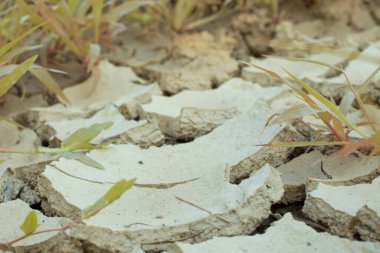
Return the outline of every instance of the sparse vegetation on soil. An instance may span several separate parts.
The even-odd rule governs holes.
[[[380,3],[375,0],[292,1],[286,0],[140,0],[3,0],[0,7],[0,252],[170,252],[337,252],[380,252],[380,202],[377,197],[380,186]]]

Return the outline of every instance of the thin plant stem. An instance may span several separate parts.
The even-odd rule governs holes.
[[[14,244],[28,237],[33,236],[44,233],[57,232],[63,232],[83,222],[83,218],[79,220],[75,221],[61,228],[49,229],[42,230],[34,232],[28,235],[24,235],[11,241],[7,243],[4,243],[0,242],[1,247],[2,246],[6,246],[8,248],[9,248]]]

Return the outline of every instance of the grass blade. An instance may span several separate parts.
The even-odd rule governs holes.
[[[66,95],[64,93],[59,85],[50,74],[46,69],[38,67],[39,68],[33,68],[33,67],[29,69],[29,72],[34,76],[52,92],[55,94],[68,104],[70,104],[70,102]]]
[[[0,60],[0,65],[2,65],[6,64],[10,62],[16,57],[28,51],[32,51],[38,49],[42,47],[42,45],[35,45],[33,46],[21,46],[14,49],[2,56]]]
[[[339,110],[337,106],[333,105],[329,100],[324,97],[318,92],[312,88],[307,84],[293,75],[291,73],[284,69],[285,72],[295,81],[310,94],[318,100],[328,108],[335,116],[341,120],[348,126],[352,129],[354,130],[362,136],[365,137],[365,135],[360,131],[358,127],[354,124]]]
[[[133,0],[131,1],[127,1],[119,5],[112,9],[106,14],[105,13],[105,18],[110,22],[118,22],[122,16],[123,16],[129,13],[142,6],[149,4],[153,4],[155,2],[153,1],[145,1],[137,0]]]
[[[0,49],[0,57],[4,55],[6,53],[13,47],[16,45],[22,40],[28,36],[39,28],[45,25],[48,22],[44,22],[32,28],[20,36],[10,42],[6,44],[2,47]]]
[[[30,68],[37,58],[37,56],[32,56],[20,64],[12,70],[9,74],[5,76],[0,79],[0,97],[4,95]]]
[[[276,56],[271,55],[263,55],[266,57],[281,59],[283,59],[296,62],[304,62],[319,65],[330,68],[336,71],[341,72],[342,72],[342,69],[339,68],[334,66],[327,63],[326,63],[319,61],[307,59],[295,57]]]
[[[91,7],[91,0],[81,0],[76,7],[75,14],[78,18],[83,19],[85,18]]]
[[[62,40],[73,52],[75,54],[81,59],[83,58],[83,55],[81,51],[74,42],[69,39],[66,32],[64,28],[60,22],[57,18],[57,16],[52,9],[48,6],[41,0],[37,0],[35,4],[44,19],[49,23],[48,27],[52,30],[59,35]]]
[[[371,74],[366,80],[360,87],[358,93],[359,91],[359,94],[363,93],[369,84],[370,82],[373,78],[380,70],[380,66],[372,73]]]
[[[349,144],[349,142],[341,141],[334,142],[326,141],[316,141],[314,142],[274,142],[267,144],[257,145],[259,146],[278,147],[299,147],[318,146],[327,146],[344,145]]]
[[[77,160],[85,164],[98,169],[105,170],[105,167],[101,164],[89,157],[82,153],[75,152],[64,152],[62,156],[68,159],[72,159]]]
[[[124,179],[121,180],[115,184],[108,190],[106,194],[89,207],[82,210],[81,215],[83,219],[87,219],[91,217],[110,204],[119,198],[129,189],[135,184],[136,180],[136,178],[129,180],[128,181]]]
[[[91,149],[94,147],[89,142],[97,136],[102,131],[111,127],[113,123],[111,122],[108,122],[104,123],[100,123],[102,124],[97,123],[87,128],[81,128],[66,139],[62,141],[61,146],[62,149],[70,151],[81,149]]]
[[[92,11],[94,19],[94,26],[95,34],[94,32],[95,39],[95,43],[99,43],[99,39],[100,33],[99,28],[100,30],[100,24],[102,13],[102,9],[104,1],[105,0],[92,0]]]

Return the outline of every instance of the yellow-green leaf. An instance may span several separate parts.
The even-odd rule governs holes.
[[[16,67],[8,74],[0,79],[0,97],[4,95],[21,77],[25,74],[35,61],[37,58],[37,56],[32,56],[20,64]]]
[[[103,123],[96,123],[91,126],[87,128],[82,128],[78,130],[66,139],[61,143],[61,148],[65,150],[71,151],[81,149],[85,149],[89,148],[90,149],[93,147],[89,142],[93,139],[102,131],[111,127],[113,123],[111,122],[107,122]]]
[[[313,141],[309,142],[274,142],[267,144],[262,145],[262,146],[277,147],[298,147],[317,146],[327,146],[344,145],[349,144],[349,142],[339,141],[330,141],[332,142],[326,141]]]
[[[123,179],[118,182],[111,187],[103,197],[99,199],[92,205],[82,210],[81,215],[83,219],[87,219],[91,217],[110,204],[119,198],[129,189],[133,186],[136,180],[135,178],[128,181],[124,179]]]
[[[98,169],[105,170],[105,167],[101,164],[89,157],[85,154],[76,152],[64,152],[63,155],[65,158],[78,160],[79,161],[85,164],[93,167]]]
[[[46,24],[46,22],[41,24],[40,24],[32,28],[20,36],[10,42],[6,44],[2,47],[0,49],[0,57],[4,55],[6,53],[13,47],[18,44],[18,43],[29,35],[42,26]]]
[[[78,0],[68,0],[68,5],[72,13],[74,13],[74,12],[76,9],[78,5]]]
[[[196,10],[197,5],[197,1],[182,0],[178,0],[176,3],[174,10],[173,17],[174,15],[173,25],[175,30],[178,30],[184,27],[186,20],[189,19],[190,15]]]
[[[31,211],[25,219],[21,227],[20,227],[23,231],[26,236],[32,234],[37,229],[38,225],[38,221],[37,214],[35,211]]]
[[[16,57],[28,51],[32,51],[38,49],[42,47],[42,45],[35,45],[31,46],[18,46],[18,47],[3,55],[0,59],[0,66],[2,66],[10,62]],[[9,65],[10,64],[6,65],[9,66]]]
[[[103,3],[104,3],[104,0],[92,0],[92,11],[94,19],[95,41],[97,44],[99,41],[99,33],[100,35],[99,28],[101,19]]]
[[[70,102],[66,95],[63,92],[61,88],[51,75],[46,69],[42,68],[37,68],[31,67],[28,71],[34,76],[52,92],[62,99],[64,101],[69,104],[70,104]]]
[[[103,196],[103,200],[108,204],[112,203],[114,201],[119,198],[122,194],[133,186],[136,180],[135,178],[127,181],[124,179],[121,180],[112,186],[110,190]]]
[[[352,129],[354,130],[361,135],[364,136],[364,135],[355,124],[354,124],[340,111],[338,107],[333,104],[327,99],[324,97],[318,92],[312,88],[307,84],[306,83],[299,79],[291,73],[289,71],[285,70],[286,73],[303,88],[311,95],[314,97],[327,107],[334,115],[342,121],[348,126]]]
[[[266,57],[282,59],[289,60],[289,61],[302,62],[314,64],[319,65],[326,67],[327,67],[334,70],[338,72],[342,72],[342,69],[339,68],[324,62],[313,60],[301,58],[295,57],[287,57],[281,56],[265,55]]]
[[[285,79],[279,76],[276,72],[269,70],[265,68],[252,63],[247,62],[243,61],[240,61],[243,63],[249,66],[251,66],[260,70],[266,73],[272,77],[279,80],[284,81],[286,83],[287,83]]]
[[[84,19],[85,18],[87,13],[88,13],[90,8],[91,8],[91,0],[80,0],[78,4],[76,9],[75,14],[78,18]]]
[[[76,159],[81,162],[85,164],[93,167],[98,169],[105,170],[105,167],[101,164],[93,159],[84,154],[80,153]]]
[[[373,79],[373,77],[377,75],[377,74],[380,70],[380,65],[375,71],[371,73],[371,74],[360,87],[359,92],[359,94],[364,92],[372,79]]]
[[[123,16],[144,5],[155,3],[152,1],[132,0],[131,1],[127,1],[117,6],[109,11],[105,16],[106,20],[110,22],[117,22]]]
[[[69,149],[63,148],[64,149],[72,151],[79,150],[91,150],[96,148],[96,146],[90,143],[86,142],[81,143],[77,142],[79,143],[74,143],[71,145],[70,145]]]
[[[49,23],[47,27],[48,27],[58,35],[70,50],[80,58],[82,59],[82,56],[83,58],[85,52],[82,52],[78,47],[75,42],[71,40],[68,36],[64,26],[60,21],[56,13],[49,6],[45,4],[43,0],[36,0],[35,5],[38,9],[44,19]]]
[[[81,215],[81,216],[83,219],[87,219],[98,213],[98,212],[106,206],[106,204],[102,198],[98,200],[94,203],[94,204],[82,210]]]

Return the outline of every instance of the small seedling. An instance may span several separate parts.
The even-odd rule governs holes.
[[[106,194],[89,207],[82,210],[82,218],[79,220],[71,223],[61,228],[55,228],[37,231],[38,225],[38,219],[36,211],[29,212],[20,228],[24,233],[24,235],[9,242],[0,242],[0,246],[4,246],[9,249],[13,245],[17,242],[21,241],[28,237],[33,236],[44,233],[55,232],[64,232],[69,229],[80,224],[85,220],[90,218],[98,213],[119,198],[136,183],[136,178],[129,180],[122,179],[113,185],[106,193]]]
[[[132,187],[135,183],[136,179],[132,179],[128,181],[124,180],[121,180],[117,183],[113,185],[111,189],[103,196],[92,205],[82,210],[81,215],[83,219],[87,219],[95,215],[100,211],[112,203],[119,198],[120,198],[123,193]]]
[[[312,115],[323,122],[327,129],[318,129],[315,131],[329,140],[327,141],[291,142],[273,142],[263,146],[278,147],[322,146],[337,146],[341,147],[338,153],[342,155],[346,155],[359,150],[365,150],[369,151],[368,157],[376,155],[380,153],[380,122],[379,117],[374,115],[380,112],[369,105],[364,104],[361,98],[361,94],[365,91],[372,78],[380,71],[380,67],[375,70],[361,86],[357,89],[350,83],[343,69],[321,62],[305,60],[304,62],[322,65],[331,68],[340,72],[345,76],[349,86],[359,106],[360,110],[366,119],[362,122],[354,123],[347,118],[344,111],[331,100],[331,101],[326,98],[306,83],[284,69],[285,73],[302,89],[300,89],[287,79],[282,77],[274,72],[253,64],[248,64],[265,72],[274,78],[282,81],[290,87],[293,91],[304,103],[300,105],[295,105],[276,117],[272,117],[267,121],[267,126],[273,124],[308,115]],[[372,129],[372,134],[363,133],[360,127],[368,124]],[[350,134],[353,130],[361,137],[357,138],[351,138]],[[286,59],[297,61],[303,61],[299,58],[288,58]],[[349,106],[354,101],[349,101]]]
[[[74,159],[93,167],[100,169],[104,169],[104,167],[100,164],[83,153],[84,152],[95,149],[103,148],[105,145],[96,145],[89,143],[103,131],[111,127],[113,123],[111,122],[106,122],[104,123],[96,123],[91,126],[87,128],[82,128],[78,130],[71,135],[66,139],[62,141],[60,148],[54,148],[38,147],[31,150],[25,150],[6,148],[0,148],[0,153],[28,154],[46,154],[62,156],[69,159]]]

